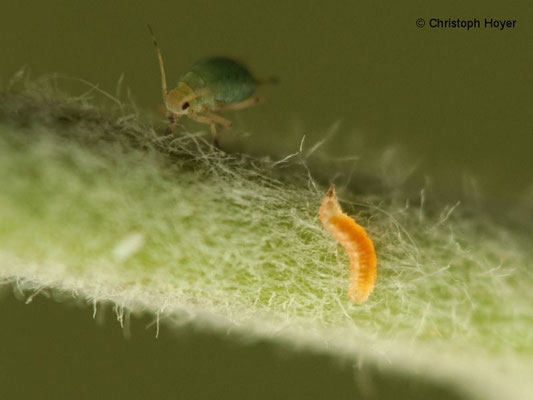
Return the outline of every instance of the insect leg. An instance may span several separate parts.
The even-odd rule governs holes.
[[[197,121],[202,123],[209,124],[210,126],[211,132],[213,136],[214,143],[216,147],[219,147],[218,136],[216,127],[216,123],[220,122],[216,120],[210,115],[209,116],[205,115],[189,114],[189,117]],[[214,115],[217,117],[221,118],[227,122],[229,122],[229,123],[231,127],[231,122],[221,117]]]
[[[167,117],[169,121],[169,125],[165,131],[165,135],[169,135],[172,133],[177,121],[177,119],[175,115],[171,113],[170,112],[167,116]]]
[[[204,115],[213,121],[227,128],[231,128],[232,124],[231,121],[223,117],[213,113],[209,112],[204,112]]]
[[[264,102],[264,98],[259,96],[254,96],[249,98],[242,101],[236,103],[222,104],[217,107],[217,111],[234,110],[239,110],[253,106],[261,103]]]
[[[214,145],[218,148],[220,148],[220,145],[218,140],[218,136],[216,128],[216,125],[213,121],[210,125],[211,132],[213,137]]]

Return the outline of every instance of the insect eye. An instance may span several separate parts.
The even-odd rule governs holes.
[[[188,102],[186,102],[182,104],[182,110],[186,110],[188,107],[189,109],[190,103]]]

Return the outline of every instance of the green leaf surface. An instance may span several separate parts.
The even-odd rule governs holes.
[[[214,149],[203,134],[187,133],[165,137],[122,107],[112,113],[96,108],[83,99],[54,98],[37,91],[12,92],[0,92],[0,278],[32,293],[49,289],[64,302],[76,296],[93,302],[96,313],[101,304],[114,303],[118,314],[147,311],[177,327],[187,321],[221,333],[230,328],[247,340],[264,339],[352,360],[362,369],[377,369],[393,381],[399,374],[449,387],[469,398],[519,399],[533,396],[533,291],[532,255],[528,245],[531,232],[510,221],[494,222],[480,205],[446,202],[402,186],[390,172],[377,173],[381,160],[361,171],[338,193],[343,209],[365,228],[375,244],[378,258],[378,281],[369,301],[359,306],[347,301],[348,259],[342,248],[323,230],[316,214],[326,187],[337,171],[326,163],[307,160],[304,151],[280,163]],[[368,380],[369,394],[376,382]]]

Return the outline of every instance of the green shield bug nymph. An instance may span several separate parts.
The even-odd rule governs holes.
[[[218,146],[217,135],[217,124],[230,128],[232,122],[216,113],[227,110],[239,110],[260,103],[262,98],[253,95],[258,84],[263,83],[274,82],[274,78],[264,82],[254,78],[247,68],[235,60],[224,57],[213,57],[198,61],[180,78],[177,87],[169,91],[167,89],[165,70],[160,49],[152,29],[148,26],[155,47],[160,69],[163,99],[170,124],[167,130],[167,134],[171,133],[178,119],[185,116],[202,123],[209,124],[216,145]]]

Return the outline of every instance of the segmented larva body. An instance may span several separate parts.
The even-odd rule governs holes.
[[[373,243],[362,226],[358,225],[355,221],[343,212],[336,198],[335,186],[332,184],[322,201],[319,213],[320,220],[325,228],[345,249],[350,259],[350,280],[348,292],[348,296],[351,301],[358,303],[366,302],[374,287],[377,275],[377,260]]]

